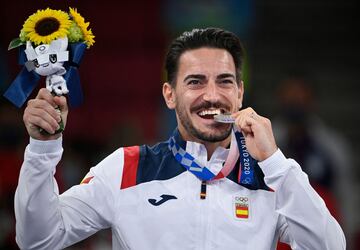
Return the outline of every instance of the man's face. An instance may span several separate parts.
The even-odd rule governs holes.
[[[213,118],[214,114],[225,113],[232,113],[237,111],[241,105],[243,93],[243,84],[237,85],[235,65],[231,54],[225,50],[212,48],[202,48],[186,51],[180,56],[175,89],[171,88],[171,92],[167,99],[164,89],[164,95],[169,108],[175,108],[179,130],[184,139],[193,141],[204,142],[220,142],[227,138],[231,132],[231,125],[216,122]]]

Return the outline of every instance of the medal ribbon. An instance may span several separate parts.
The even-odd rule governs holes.
[[[176,143],[174,135],[170,138],[169,147],[173,154],[176,160],[184,167],[200,179],[204,181],[207,181],[215,179],[219,179],[227,176],[231,171],[234,167],[240,154],[241,164],[241,173],[239,177],[240,183],[247,184],[252,183],[253,173],[253,165],[255,162],[247,151],[244,137],[241,132],[234,132],[233,130],[229,154],[221,171],[216,175],[210,170],[205,166],[199,162],[189,153]]]
[[[257,161],[251,157],[247,150],[245,142],[245,138],[241,132],[236,132],[236,139],[240,156],[240,164],[239,179],[239,183],[246,185],[252,185],[254,182],[254,170],[256,164],[257,166]]]
[[[240,156],[238,183],[250,189],[260,189],[270,190],[263,181],[263,174],[255,159],[252,158],[246,148],[245,139],[242,133],[238,131],[233,131],[231,140],[230,151],[221,171],[216,175],[204,165],[199,162],[176,142],[174,135],[169,138],[169,148],[178,162],[202,181],[206,181],[218,179],[226,177],[233,169]],[[255,174],[260,171],[262,175],[260,181]]]

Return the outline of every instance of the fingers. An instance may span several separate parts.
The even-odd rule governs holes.
[[[59,124],[58,124],[61,120],[60,113],[54,108],[58,105],[55,100],[55,99],[47,89],[41,89],[36,98],[37,99],[29,100],[23,116],[24,122],[28,130],[31,135],[35,135],[39,131],[39,127],[45,130],[50,134],[53,134],[59,128]]]
[[[55,96],[54,99],[54,101],[58,107],[59,107],[62,112],[67,112],[68,110],[67,101],[65,97],[63,96]]]
[[[259,116],[252,108],[249,108],[242,110],[233,114],[232,115],[233,118],[235,118],[235,123],[241,131],[245,132],[246,133],[253,133],[254,125],[255,127],[258,121],[259,123],[261,119],[265,117],[263,117]]]
[[[56,109],[55,110],[56,104],[54,106],[47,102],[47,101],[39,99],[28,100],[27,108],[32,114],[35,109],[37,115],[42,114],[47,114],[57,120],[60,120],[60,116]]]
[[[48,132],[50,134],[54,134],[57,129],[59,128],[59,124],[53,118],[49,117],[44,118],[44,116],[42,115],[28,114],[28,117],[24,117],[25,120],[26,118],[26,123],[27,123],[30,129],[37,129],[42,128]]]
[[[34,129],[35,126],[45,129],[48,133],[53,134],[57,130],[59,126],[58,122],[60,122],[61,118],[59,114],[54,107],[53,107],[48,103],[43,100],[33,100],[30,102],[29,100],[28,106],[25,110],[24,115],[24,123]]]
[[[268,158],[270,156],[277,150],[277,146],[275,140],[272,130],[270,120],[257,114],[252,108],[248,108],[235,113],[236,114],[231,115],[235,118],[235,125],[243,134],[245,138],[247,147],[251,155],[256,159],[261,161]]]
[[[50,91],[45,88],[41,88],[38,93],[35,99],[35,100],[38,99],[44,100],[48,102],[51,106],[56,107],[57,105],[54,100],[54,96],[52,95]]]
[[[272,130],[270,121],[268,118],[258,115],[252,108],[248,108],[237,112],[232,115],[235,119],[235,123],[238,128],[242,131],[247,134],[253,134],[260,130],[264,129],[268,130]]]

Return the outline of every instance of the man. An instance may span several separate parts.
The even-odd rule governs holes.
[[[163,85],[163,93],[167,106],[176,112],[178,127],[169,141],[160,143],[152,147],[146,146],[125,147],[117,150],[92,169],[81,183],[59,196],[53,175],[62,153],[62,136],[54,133],[57,129],[60,117],[53,107],[60,106],[62,118],[65,124],[68,111],[65,97],[54,97],[44,89],[40,90],[37,97],[29,102],[24,114],[24,121],[30,137],[30,143],[27,147],[15,199],[17,242],[22,249],[60,249],[79,241],[102,229],[112,227],[113,249],[275,249],[278,239],[291,245],[293,249],[345,249],[345,239],[341,228],[329,212],[324,203],[310,185],[306,176],[295,161],[285,158],[276,145],[269,120],[259,115],[251,108],[240,110],[244,91],[241,76],[243,50],[238,38],[231,33],[220,29],[207,28],[184,33],[171,44],[166,60],[168,82]],[[231,113],[235,125],[214,121],[214,115]],[[39,133],[39,126],[52,134],[47,136]]]

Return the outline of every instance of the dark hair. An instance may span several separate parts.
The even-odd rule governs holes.
[[[232,55],[234,62],[236,70],[236,79],[238,83],[240,83],[241,75],[241,71],[243,62],[244,50],[239,38],[234,34],[228,31],[217,28],[207,28],[205,29],[194,29],[189,32],[185,32],[173,41],[170,45],[168,52],[166,56],[166,64],[167,78],[171,85],[175,86],[177,72],[178,70],[178,65],[180,56],[186,51],[200,48],[204,47],[224,49],[228,51]]]

